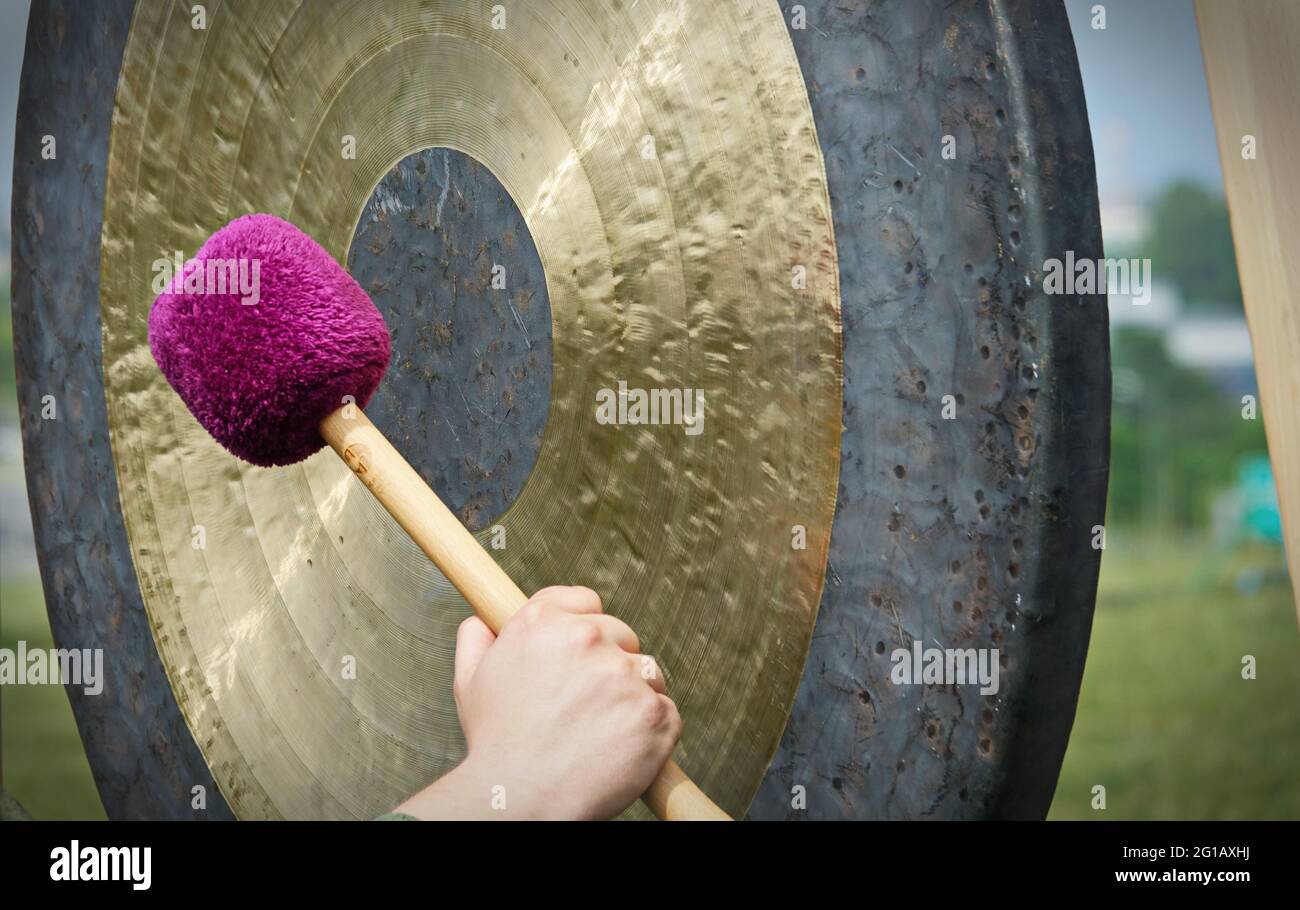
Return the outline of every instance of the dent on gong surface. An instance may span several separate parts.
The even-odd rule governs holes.
[[[525,590],[559,582],[591,585],[659,658],[687,724],[676,759],[726,811],[741,814],[758,786],[789,712],[819,601],[836,486],[841,408],[837,270],[822,161],[798,64],[776,4],[745,3],[729,18],[699,4],[528,3],[510,6],[505,28],[493,29],[491,3],[230,3],[199,32],[176,5],[139,4],[122,66],[108,163],[101,280],[104,367],[113,447],[133,558],[160,652],[187,720],[226,797],[240,817],[364,817],[382,811],[458,762],[464,749],[449,692],[455,629],[467,605],[330,452],[295,467],[268,471],[239,464],[206,436],[166,385],[147,352],[146,327],[154,260],[194,251],[208,234],[239,214],[263,210],[295,222],[341,260],[370,191],[406,154],[437,145],[483,161],[520,206],[545,272],[554,330],[551,408],[530,479],[502,520],[509,546],[495,555]],[[595,393],[622,380],[635,387],[705,389],[709,431],[693,438],[674,427],[600,427],[593,418]],[[807,527],[807,550],[790,547],[794,524]],[[807,268],[807,288],[792,288],[793,266]],[[191,546],[196,526],[206,528],[206,548]]]

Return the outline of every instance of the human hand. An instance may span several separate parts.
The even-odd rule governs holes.
[[[639,641],[626,623],[602,613],[600,597],[585,587],[550,587],[537,592],[496,637],[477,617],[462,622],[457,638],[454,695],[469,751],[465,762],[430,789],[442,789],[440,817],[450,816],[447,798],[454,792],[458,806],[465,799],[485,810],[468,813],[479,817],[585,819],[611,818],[645,792],[669,757],[683,726],[654,658],[639,654]]]

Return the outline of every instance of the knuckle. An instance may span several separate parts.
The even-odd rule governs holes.
[[[635,695],[637,689],[633,686],[634,680],[628,670],[626,662],[619,658],[617,654],[606,652],[598,673],[601,680],[612,692],[616,692],[621,697],[625,697],[630,694]]]
[[[577,597],[583,606],[598,613],[603,612],[603,605],[602,600],[598,593],[589,588],[583,587],[575,589]]]
[[[663,694],[655,694],[656,712],[653,716],[653,730],[658,734],[662,735],[664,744],[671,750],[672,746],[680,737],[683,727],[682,720],[675,704],[669,697]]]
[[[627,635],[630,646],[630,653],[639,654],[641,651],[641,644],[639,638],[631,628],[624,623],[625,633]]]
[[[602,632],[598,624],[590,622],[580,622],[575,624],[569,633],[571,645],[579,650],[589,650],[600,644],[603,638]]]
[[[534,598],[525,605],[520,612],[519,617],[525,624],[532,625],[541,621],[549,615],[550,610],[546,601]]]
[[[652,729],[658,729],[666,724],[669,719],[669,702],[664,698],[650,691],[641,701],[640,709],[643,722]]]
[[[600,596],[593,590],[584,586],[571,586],[560,589],[563,601],[571,610],[584,613],[591,612],[601,612],[602,604]]]
[[[537,591],[529,598],[530,602],[537,601],[551,601],[558,597],[563,596],[566,589],[562,586],[547,586]]]
[[[661,700],[665,702],[667,707],[669,722],[669,727],[674,740],[679,739],[683,729],[683,721],[677,708],[674,702],[666,696],[661,696]]]

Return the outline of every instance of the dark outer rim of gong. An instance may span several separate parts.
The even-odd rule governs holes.
[[[99,302],[100,249],[108,142],[118,74],[131,21],[133,0],[100,0],[92,4],[34,0],[30,10],[16,122],[12,216],[12,293],[17,385],[29,500],[51,630],[60,648],[103,648],[103,692],[89,697],[77,686],[65,686],[105,811],[113,819],[234,819],[184,721],[161,664],[140,594],[122,517],[103,388]],[[59,419],[41,421],[41,396],[56,396]],[[56,136],[57,159],[41,160],[41,136]],[[206,789],[206,810],[192,809],[196,785]]]
[[[781,744],[749,813],[752,818],[1043,818],[1050,806],[1074,715],[1091,625],[1101,553],[1091,546],[1092,527],[1103,522],[1108,472],[1110,381],[1106,296],[1047,297],[1041,292],[1043,260],[1074,250],[1080,259],[1103,256],[1092,145],[1072,33],[1060,2],[875,3],[849,8],[835,0],[807,1],[807,29],[790,31],[803,68],[826,164],[839,251],[845,348],[845,402],[841,476],[823,599],[803,680]],[[890,682],[891,654],[920,638],[926,647],[999,649],[1010,663],[993,698],[969,686],[900,686]],[[940,419],[944,393],[964,395],[954,420]],[[946,133],[957,140],[955,161],[941,158],[939,142]],[[806,807],[794,808],[794,787],[803,785]]]
[[[29,490],[51,626],[61,647],[105,647],[106,692],[92,699],[68,690],[105,809],[114,818],[231,817],[189,733],[158,659],[135,579],[119,506],[102,385],[98,302],[99,246],[108,134],[117,73],[130,21],[131,0],[114,0],[72,10],[68,3],[35,0],[30,13],[15,153],[13,295],[19,398]],[[1058,569],[1053,575],[1025,570],[1022,586],[1042,608],[1020,634],[1028,678],[988,732],[997,744],[997,760],[982,760],[967,749],[948,756],[911,783],[900,773],[840,777],[836,801],[809,799],[809,812],[788,812],[790,783],[829,784],[827,768],[857,759],[845,739],[824,741],[819,767],[803,746],[819,717],[845,715],[860,698],[821,670],[835,661],[828,628],[856,633],[872,627],[866,589],[840,603],[834,597],[850,567],[834,538],[826,592],[810,659],[785,739],[750,814],[756,817],[1042,816],[1050,801],[1073,715],[1090,623],[1099,554],[1080,551],[1077,540],[1102,518],[1107,470],[1109,377],[1104,298],[1056,301],[1041,348],[1054,356],[1055,372],[1045,377],[1028,425],[1043,439],[1019,496],[1033,499],[1035,553],[1021,560]],[[1027,99],[1021,110],[1009,106],[1005,130],[1028,150],[1025,170],[1038,180],[1037,214],[1056,212],[1039,238],[1026,237],[1026,248],[1101,255],[1095,180],[1081,88],[1064,10],[1058,4],[963,3],[948,11],[966,23],[1004,24],[996,58],[1008,76],[997,84]],[[827,2],[808,3],[810,31],[791,33],[809,86],[828,169],[840,249],[846,332],[853,331],[855,276],[845,254],[855,222],[844,204],[846,174],[833,167],[836,117],[854,116],[853,104],[830,104],[811,79],[813,27],[871,52],[874,34],[852,34],[826,21]],[[921,488],[925,472],[915,465],[890,497],[907,516],[933,507],[933,491]],[[881,260],[883,272],[867,276],[867,284],[893,278],[902,261],[870,245],[859,254]],[[58,163],[39,160],[40,136],[51,131],[60,137]],[[931,797],[928,813],[896,802],[899,786]],[[61,421],[40,423],[40,396],[60,395]],[[846,452],[865,432],[852,421],[850,388],[846,390]],[[207,787],[208,811],[190,810],[190,787]],[[901,4],[878,7],[880,16],[899,15]],[[871,104],[903,103],[896,97],[871,97]],[[848,54],[843,79],[858,77]],[[917,420],[902,410],[876,416]],[[878,496],[891,480],[870,480]],[[1008,292],[1007,273],[991,283]],[[960,246],[949,244],[941,252],[960,257]],[[842,503],[835,528],[851,512]],[[992,154],[982,164],[1007,165]]]

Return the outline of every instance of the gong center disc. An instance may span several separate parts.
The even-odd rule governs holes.
[[[490,526],[511,506],[535,464],[549,412],[551,384],[551,313],[541,261],[523,215],[504,187],[485,165],[454,149],[434,148],[407,155],[383,177],[368,200],[355,229],[347,259],[348,269],[381,310],[393,340],[393,361],[382,385],[367,406],[367,413],[448,506],[474,531]],[[505,546],[498,529],[491,543]]]

